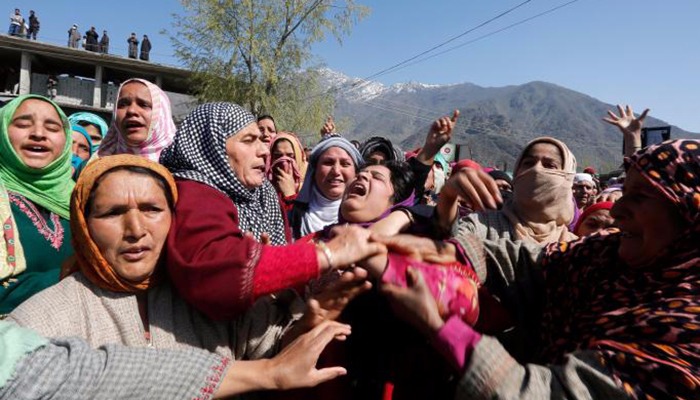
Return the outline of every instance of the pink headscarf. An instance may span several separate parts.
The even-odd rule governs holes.
[[[293,132],[279,132],[275,138],[271,141],[270,149],[273,150],[277,142],[284,140],[288,141],[292,146],[294,153],[294,158],[284,156],[278,158],[267,167],[267,174],[268,180],[272,181],[275,168],[280,167],[288,173],[292,172],[295,183],[297,194],[303,183],[303,179],[306,173],[307,165],[306,155],[299,139]],[[271,160],[272,156],[271,154],[268,160]]]
[[[135,154],[149,159],[153,161],[158,162],[162,150],[172,143],[175,136],[176,128],[172,116],[170,101],[166,94],[156,85],[146,80],[133,78],[126,81],[120,86],[115,103],[111,125],[98,151],[98,157],[120,154]],[[116,117],[119,95],[126,84],[137,82],[144,84],[149,90],[151,96],[152,106],[151,122],[148,131],[148,136],[146,140],[137,146],[131,146],[127,144],[117,126]]]

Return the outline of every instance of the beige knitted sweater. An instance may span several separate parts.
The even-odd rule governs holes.
[[[7,320],[35,330],[47,337],[77,336],[86,340],[94,348],[111,343],[134,347],[151,347],[165,349],[172,349],[193,347],[207,350],[234,359],[256,359],[270,357],[276,353],[281,337],[292,322],[300,316],[304,306],[303,301],[291,290],[274,297],[270,296],[259,299],[249,310],[234,321],[213,321],[187,304],[173,289],[167,281],[148,292],[148,315],[151,338],[148,342],[144,336],[144,327],[139,315],[136,296],[132,294],[116,293],[101,289],[93,284],[78,271],[55,285],[33,296],[18,307],[8,316]]]

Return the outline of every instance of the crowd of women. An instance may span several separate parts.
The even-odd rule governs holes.
[[[576,159],[565,143],[552,137],[537,138],[524,147],[511,173],[481,166],[471,159],[449,164],[439,152],[450,140],[459,111],[434,121],[421,148],[405,152],[383,136],[353,143],[336,132],[331,118],[321,129],[321,140],[308,150],[293,132],[279,131],[271,115],[256,116],[234,103],[199,104],[176,128],[167,96],[154,84],[137,78],[121,84],[110,124],[90,112],[67,116],[55,102],[37,95],[19,96],[0,109],[0,218],[4,227],[0,247],[0,398],[215,398],[241,394],[287,398],[536,398],[661,398],[694,399],[700,397],[700,150],[699,140],[679,139],[641,149],[641,130],[647,110],[637,117],[628,106],[609,113],[605,121],[618,127],[626,142],[625,173],[613,182],[601,182],[590,167],[578,174]]]

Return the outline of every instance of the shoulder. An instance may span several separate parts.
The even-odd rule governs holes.
[[[58,283],[34,295],[11,312],[7,319],[19,325],[29,327],[47,335],[56,330],[60,330],[59,325],[71,322],[69,317],[78,306],[80,292],[90,290],[83,281],[85,280],[81,273],[77,272],[62,280]]]

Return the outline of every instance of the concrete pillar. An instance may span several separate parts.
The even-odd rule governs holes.
[[[92,106],[96,108],[100,108],[101,106],[102,91],[103,67],[102,65],[95,65],[95,76],[94,85],[93,98],[93,102]]]
[[[162,84],[163,84],[162,80],[162,76],[161,75],[157,75],[156,77],[156,81],[155,83],[158,87],[162,89]]]
[[[21,64],[19,86],[19,95],[29,94],[31,89],[31,55],[27,52],[21,52]]]

